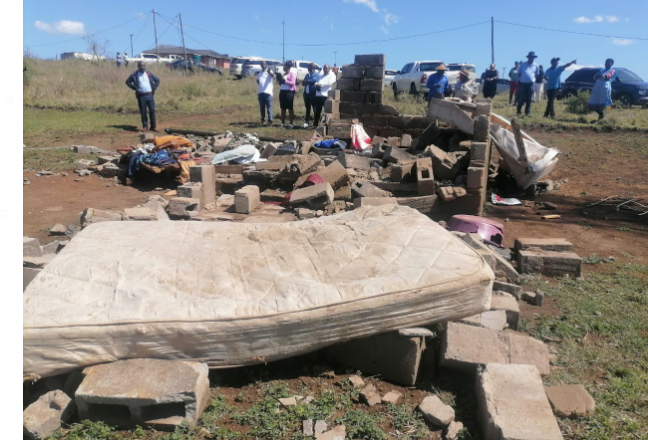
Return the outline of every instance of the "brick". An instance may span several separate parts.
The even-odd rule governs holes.
[[[384,83],[382,80],[372,79],[362,79],[360,85],[360,90],[365,91],[370,91],[381,92],[383,88]]]
[[[124,208],[123,221],[156,221],[158,218],[157,213],[147,207],[136,207],[132,208]]]
[[[291,195],[290,201],[290,205],[293,206],[303,203],[307,203],[311,209],[318,209],[324,207],[329,204],[334,200],[334,191],[329,183],[323,183],[294,190]]]
[[[387,126],[387,116],[383,115],[378,115],[368,114],[363,116],[363,120],[364,124],[379,127],[383,127]]]
[[[422,133],[418,137],[413,143],[412,148],[414,150],[424,150],[428,146],[432,144],[436,141],[441,134],[441,131],[438,127],[436,123],[433,123],[428,125]]]
[[[438,426],[444,427],[450,424],[455,418],[455,412],[452,407],[442,402],[438,396],[434,395],[429,395],[424,398],[418,407],[419,411],[422,413],[424,418],[431,423]]]
[[[427,116],[431,118],[435,118],[455,126],[465,133],[471,135],[474,133],[474,126],[473,119],[458,106],[454,102],[437,99],[432,99],[428,108]]]
[[[325,349],[325,355],[328,361],[337,363],[361,371],[365,374],[379,374],[384,379],[408,386],[415,385],[422,353],[425,349],[425,337],[408,337],[402,336],[397,332],[388,332],[335,345]]]
[[[324,108],[326,113],[340,113],[340,108],[339,110],[340,102],[341,101],[335,101],[328,99],[330,100],[325,101],[325,105]]]
[[[359,170],[370,170],[370,165],[367,157],[353,154],[348,154],[343,152],[338,155],[338,159],[341,164],[346,168],[351,168]]]
[[[42,257],[43,253],[38,239],[34,238],[27,237],[23,237],[23,257]]]
[[[575,418],[593,414],[595,407],[595,401],[587,391],[584,386],[580,385],[570,385],[544,386],[544,390],[554,413],[560,417]]]
[[[161,429],[172,430],[184,422],[194,427],[208,402],[209,392],[208,366],[202,363],[174,360],[146,359],[129,359],[85,368],[83,372],[85,376],[75,394],[80,419],[100,420],[112,425],[127,428],[139,425]]]
[[[486,100],[477,100],[475,108],[475,113],[474,111],[475,116],[490,116],[491,110],[492,105],[490,101]]]
[[[341,102],[347,103],[351,102],[352,103],[366,103],[366,97],[367,93],[362,91],[345,90],[340,92],[341,98]],[[343,106],[342,108],[348,111],[348,107]]]
[[[81,216],[80,221],[81,228],[85,228],[91,224],[97,223],[105,221],[122,221],[122,214],[120,213],[110,211],[106,211],[90,208],[86,208],[83,212]]]
[[[507,326],[507,321],[506,312],[502,310],[491,310],[467,317],[458,321],[462,323],[499,331],[504,330]]]
[[[364,76],[364,70],[362,67],[358,66],[351,65],[347,65],[343,68],[341,76],[344,80],[345,78],[362,79]]]
[[[396,198],[399,205],[403,206],[407,206],[417,210],[424,214],[428,214],[434,212],[438,210],[438,197],[435,195],[427,195],[429,196],[407,197],[400,197]]]
[[[74,403],[70,397],[60,390],[53,390],[39,397],[37,401],[29,405],[23,412],[23,434],[28,438],[34,440],[44,440],[50,437],[55,431],[61,427],[62,423],[68,421],[74,412],[75,407]]]
[[[520,299],[521,295],[521,287],[518,285],[504,282],[495,280],[493,286],[493,291],[504,292],[514,296],[516,299]]]
[[[390,105],[381,105],[379,106],[375,106],[376,108],[374,111],[379,114],[389,115],[394,116],[399,116],[399,111],[394,107]]]
[[[335,123],[330,123],[328,127],[328,135],[334,138],[349,139],[351,136],[351,122],[336,121]]]
[[[398,163],[409,162],[416,160],[416,156],[410,154],[398,147],[393,147],[389,146],[391,147],[386,148],[383,158],[386,162]]]
[[[354,200],[354,208],[357,209],[362,207],[371,206],[394,205],[398,205],[397,199],[392,197],[361,197]]]
[[[175,218],[187,219],[196,216],[199,212],[201,208],[200,199],[194,198],[175,197],[169,201],[168,209],[168,213],[170,217]]]
[[[178,186],[177,189],[178,193],[177,194],[178,197],[191,198],[195,198],[200,200],[202,206],[205,206],[203,195],[203,184],[200,182],[188,182],[183,185]],[[215,190],[215,180],[214,182],[214,192]]]
[[[491,310],[501,310],[505,311],[507,323],[508,323],[510,329],[517,330],[519,319],[520,309],[516,300],[513,296],[506,294],[497,294],[494,292],[491,298]]]
[[[460,161],[457,160],[455,156],[446,152],[440,148],[434,145],[430,145],[424,152],[425,155],[432,158],[433,170],[434,176],[439,180],[454,180],[460,169],[461,165]]]
[[[489,138],[489,134],[490,122],[488,116],[479,116],[475,118],[473,132],[468,134],[473,134],[473,140],[477,142],[487,142]]]
[[[235,192],[235,211],[238,213],[248,214],[252,212],[260,203],[260,197],[259,186],[249,185],[240,189]]]
[[[434,180],[431,158],[427,157],[425,158],[420,158],[416,160],[416,170],[417,180],[418,194],[422,196],[427,195],[432,195],[436,193],[436,183]]]
[[[485,168],[472,167],[468,167],[466,183],[466,186],[469,192],[481,189],[486,187],[488,176],[488,170]]]
[[[354,90],[359,90],[359,86],[360,80],[353,79],[349,78],[342,78],[336,81],[336,88],[341,91]]]
[[[403,134],[401,139],[401,143],[400,146],[403,147],[411,147],[412,143],[412,136],[408,134]]]
[[[386,115],[386,126],[394,128],[403,129],[405,128],[405,121],[401,116]]]
[[[489,160],[489,150],[487,142],[472,142],[470,149],[470,160],[480,160],[485,162]]]
[[[382,104],[383,102],[383,96],[382,92],[366,92],[366,101],[367,103],[378,104]]]
[[[371,54],[369,55],[355,55],[355,60],[354,64],[364,66],[385,66],[385,54]]]
[[[391,197],[391,194],[375,186],[370,182],[361,180],[357,180],[352,183],[351,188],[351,192],[354,199],[362,197]]]
[[[559,252],[539,250],[523,250],[518,252],[518,266],[521,273],[537,273],[548,276],[557,277],[568,275],[576,278],[581,275],[581,259],[577,254],[570,252]]]
[[[324,168],[302,176],[295,182],[295,187],[299,187],[313,174],[318,174],[323,179],[330,184],[333,189],[337,190],[342,187],[347,185],[350,181],[350,177],[346,169],[339,160],[335,160]]]
[[[385,70],[384,66],[369,66],[365,68],[365,78],[384,80],[385,74]]]
[[[441,198],[444,202],[448,202],[464,196],[467,194],[466,187],[463,185],[458,185],[454,186],[450,186],[440,187],[437,189],[437,193]]]
[[[329,98],[340,101],[339,100],[341,99],[341,91],[338,89],[334,89],[336,90],[329,90],[328,95]]]
[[[547,251],[562,252],[574,252],[574,245],[563,238],[519,238],[515,240],[514,248],[519,251],[535,248]]]
[[[414,182],[416,178],[416,174],[414,170],[416,162],[412,161],[408,163],[397,164],[393,164],[391,168],[390,179],[393,182]]]
[[[379,128],[375,126],[372,126],[364,125],[364,127],[363,127],[367,135],[371,138],[372,138],[378,134],[379,130]]]
[[[391,136],[387,138],[387,143],[389,146],[396,147],[400,147],[401,145],[401,138],[397,136]]]
[[[488,363],[482,370],[478,372],[475,392],[478,409],[478,418],[483,438],[495,440],[513,439],[518,440],[563,440],[562,435],[545,393],[540,375],[535,367],[531,365],[505,365]]]

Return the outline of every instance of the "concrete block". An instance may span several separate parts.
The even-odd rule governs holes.
[[[410,386],[415,384],[419,369],[422,353],[425,348],[425,338],[419,337],[407,337],[401,336],[396,332],[389,332],[347,342],[332,346],[325,349],[325,356],[330,361],[356,369],[368,374],[380,374],[383,379]]]
[[[368,406],[372,407],[379,403],[382,401],[380,395],[377,390],[373,384],[367,384],[360,392],[360,397]]]
[[[110,178],[118,176],[120,172],[120,167],[117,165],[112,163],[108,163],[104,165],[103,165],[99,173],[102,177],[106,178]]]
[[[302,425],[302,430],[304,435],[310,437],[314,436],[313,424],[313,420],[311,419],[307,419],[309,420],[303,420]]]
[[[146,207],[135,207],[133,208],[128,208],[124,209],[123,220],[126,221],[154,221],[158,219],[156,212]]]
[[[514,248],[518,251],[535,248],[547,251],[562,252],[574,252],[574,245],[563,238],[519,238],[515,240]]]
[[[328,430],[328,424],[323,420],[318,420],[315,422],[314,431],[315,435],[317,436],[321,434],[322,434]]]
[[[366,97],[367,93],[362,91],[345,90],[340,92],[341,102],[345,103],[349,102],[354,103],[366,103]],[[338,108],[339,110],[339,105]]]
[[[400,144],[401,147],[406,147],[408,148],[412,146],[412,136],[408,134],[403,134]]]
[[[584,386],[579,384],[579,385],[544,386],[544,390],[554,413],[560,417],[575,418],[592,414],[595,409],[595,401],[587,391]]]
[[[407,206],[417,210],[422,213],[427,214],[438,211],[439,210],[438,195],[427,195],[429,196],[405,197],[397,197],[396,199],[399,205],[403,206]]]
[[[491,106],[492,106],[491,102],[486,102],[483,100],[476,102],[475,113],[474,111],[475,116],[490,116],[491,110]]]
[[[497,291],[504,292],[510,294],[517,299],[520,299],[521,295],[521,287],[518,285],[495,280],[493,284],[493,291]]]
[[[85,228],[91,224],[97,223],[105,221],[122,221],[122,214],[117,212],[107,211],[90,208],[86,208],[83,212],[81,216],[80,221],[81,228]]]
[[[365,78],[384,80],[385,74],[385,70],[384,66],[369,66],[365,68]]]
[[[45,245],[41,246],[41,248],[43,255],[50,254],[54,254],[58,252],[59,246],[59,241],[55,240]]]
[[[489,116],[477,116],[474,121],[474,125],[473,132],[465,132],[473,135],[473,140],[476,142],[487,142],[489,138],[489,131],[490,125]]]
[[[354,199],[354,208],[356,209],[367,206],[378,206],[387,205],[391,204],[396,205],[398,204],[397,199],[392,197],[362,197]]]
[[[423,415],[426,420],[437,426],[445,427],[455,420],[455,412],[452,407],[442,402],[438,396],[434,395],[430,395],[425,397],[418,407],[419,410]]]
[[[385,66],[385,54],[371,54],[369,55],[355,55],[355,60],[354,64],[362,66]]]
[[[427,116],[431,118],[435,118],[447,123],[454,125],[466,134],[473,135],[475,127],[474,124],[473,119],[456,104],[452,102],[439,99],[432,99],[429,104]]]
[[[235,192],[235,211],[238,213],[248,214],[252,212],[260,203],[260,197],[259,186],[249,185],[240,189]]]
[[[373,104],[383,104],[383,96],[382,92],[367,92],[365,102]]]
[[[490,153],[487,142],[472,142],[470,149],[470,157],[471,161],[473,160],[477,160],[486,162],[489,159]]]
[[[362,67],[354,65],[347,65],[342,68],[341,78],[345,78],[362,79],[364,76],[364,70]]]
[[[454,180],[460,168],[460,163],[455,156],[446,152],[440,148],[434,145],[430,145],[424,150],[424,155],[432,158],[433,172],[435,177],[439,180]]]
[[[505,310],[491,310],[464,318],[462,318],[459,322],[470,325],[472,325],[498,331],[504,330],[507,326],[507,318]]]
[[[34,238],[27,237],[23,237],[23,257],[42,257],[43,253],[38,239]]]
[[[98,156],[97,158],[97,162],[100,166],[101,165],[109,163],[118,164],[119,160],[119,157],[103,155],[104,156]]]
[[[202,182],[202,196],[201,201],[204,207],[216,201],[216,174],[214,165],[209,164],[205,165],[201,165],[190,167],[190,182]]]
[[[576,278],[581,275],[581,266],[582,260],[577,254],[570,252],[557,252],[531,249],[533,250],[523,250],[518,252],[518,265],[521,273],[537,273],[548,276],[557,277],[568,275]]]
[[[87,169],[91,166],[97,165],[96,164],[96,162],[91,160],[85,159],[78,159],[75,163],[75,169],[78,170],[82,170]]]
[[[36,276],[42,269],[37,268],[33,268],[23,267],[23,291],[25,291],[26,287],[31,283]]]
[[[391,136],[387,138],[386,142],[389,146],[396,147],[400,147],[401,145],[401,138],[397,136]]]
[[[56,255],[54,254],[46,254],[39,257],[23,257],[23,268],[33,268],[37,269],[45,267],[52,260],[53,260]]]
[[[358,170],[365,170],[367,171],[371,168],[367,157],[353,154],[341,153],[338,156],[338,160],[344,168],[352,168]]]
[[[340,90],[336,89],[334,90],[329,90],[328,95],[328,97],[334,100],[338,100],[339,102],[341,95]]]
[[[307,203],[311,209],[319,209],[331,203],[334,199],[334,191],[329,183],[323,183],[294,190],[291,195],[289,205],[294,206],[303,203]]]
[[[459,185],[455,186],[450,186],[440,187],[437,189],[437,193],[445,203],[456,199],[465,196],[467,193],[466,187],[463,185]]]
[[[420,195],[432,195],[436,193],[436,183],[434,180],[432,161],[428,156],[424,158],[420,158],[416,160],[416,169],[418,193]]]
[[[318,174],[323,179],[330,184],[333,189],[337,190],[343,186],[347,186],[350,181],[350,177],[344,165],[338,160],[335,160],[322,169],[319,169],[309,174],[301,176],[296,182],[295,185],[297,187],[301,186],[311,174]]]
[[[530,304],[538,307],[542,306],[542,303],[544,298],[544,294],[539,291],[537,292],[523,292],[521,296],[521,299]]]
[[[47,393],[38,398],[38,400],[27,407],[23,412],[23,435],[32,440],[45,440],[59,428],[61,427],[62,422],[68,421],[74,411],[75,407],[74,402],[62,390],[54,390]]]
[[[148,208],[157,214],[157,221],[165,220],[169,220],[168,213],[167,215],[166,209],[170,203],[167,200],[160,196],[157,195],[149,197],[143,207]]]
[[[497,294],[494,292],[491,298],[491,310],[503,310],[506,314],[506,320],[510,329],[517,330],[520,312],[520,309],[516,299],[512,296],[507,294]]]
[[[350,139],[351,135],[351,122],[336,121],[330,123],[327,130],[329,136],[335,138],[346,139]]]
[[[441,131],[438,126],[436,122],[428,125],[422,133],[414,141],[412,147],[413,150],[423,150],[437,140],[441,133]]]
[[[361,180],[355,180],[351,186],[351,191],[353,199],[364,197],[383,197],[387,198],[392,196],[390,195],[392,194],[377,187],[370,182]]]
[[[351,186],[350,185],[346,185],[341,187],[334,191],[334,200],[342,200],[347,202],[351,202],[352,200]]]
[[[207,364],[175,360],[145,359],[130,359],[85,368],[83,381],[77,390],[75,396],[80,419],[98,420],[126,428],[138,425],[160,429],[172,429],[185,421],[193,428],[208,402],[210,393]]]
[[[401,182],[405,183],[414,182],[416,179],[415,166],[416,162],[413,161],[408,163],[403,162],[400,164],[393,164],[391,167],[390,180],[393,182]]]
[[[200,182],[186,182],[185,184],[177,187],[177,195],[178,197],[199,199],[201,202],[201,206],[205,206],[203,198],[203,184]],[[215,191],[215,184],[214,186],[214,193]]]
[[[383,158],[386,162],[399,163],[416,161],[417,157],[413,155],[406,152],[405,150],[398,147],[390,147],[392,146],[386,148],[384,153]]]
[[[327,113],[340,113],[339,107],[340,103],[340,101],[335,101],[328,99],[330,100],[325,101],[325,106],[324,106],[326,114]]]
[[[352,90],[359,90],[359,85],[360,81],[359,79],[345,78],[340,78],[336,83],[336,88],[341,91]]]
[[[378,133],[382,136],[385,137],[398,137],[402,136],[404,130],[393,127],[379,127]]]
[[[488,177],[488,169],[479,167],[468,167],[466,183],[466,187],[469,192],[486,188]]]
[[[531,365],[515,365],[487,364],[477,375],[475,392],[478,405],[478,417],[483,438],[495,440],[563,440],[562,435],[544,391],[541,377],[537,369]]]
[[[381,92],[383,88],[383,84],[384,84],[383,80],[375,79],[362,79],[360,85],[360,90],[369,92],[373,91],[377,92]]]
[[[196,198],[175,197],[169,201],[168,212],[169,216],[173,218],[186,219],[193,217],[199,214],[200,208],[201,210],[200,200]]]
[[[274,156],[277,151],[278,148],[274,145],[270,143],[267,143],[264,147],[261,153],[260,157],[266,159],[270,158],[270,157]]]

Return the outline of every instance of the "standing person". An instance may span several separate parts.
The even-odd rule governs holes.
[[[135,91],[141,116],[142,126],[142,131],[147,131],[149,127],[147,115],[147,108],[150,115],[151,131],[157,131],[154,96],[154,94],[161,81],[153,74],[146,71],[146,64],[141,60],[138,64],[138,70],[131,74],[126,81],[126,85]]]
[[[328,93],[331,88],[336,82],[337,78],[335,74],[331,69],[330,65],[325,64],[321,73],[317,74],[317,80],[314,86],[316,90],[314,118],[315,126],[319,126],[320,118],[323,106],[328,97]]]
[[[519,82],[519,78],[520,76],[518,72],[518,67],[519,69],[520,62],[516,61],[514,67],[510,69],[508,75],[510,79],[509,94],[509,105],[513,104],[513,98],[516,94]]]
[[[533,85],[535,82],[536,76],[539,71],[539,66],[534,62],[537,57],[534,51],[530,51],[527,56],[527,61],[519,65],[518,70],[520,77],[518,86],[517,101],[517,115],[520,117],[522,106],[525,105],[525,115],[530,116],[532,97],[533,99]]]
[[[303,97],[306,110],[305,115],[305,121],[302,127],[306,129],[309,125],[311,114],[311,107],[314,111],[315,108],[316,94],[315,82],[316,83],[318,75],[314,71],[314,65],[311,63],[308,67],[308,72],[305,77],[303,81],[304,88]]]
[[[123,59],[122,55],[120,55],[120,52],[117,52],[116,55],[116,64],[118,68],[120,68],[122,63]]]
[[[124,52],[123,59],[124,59],[124,63],[125,67],[128,67],[129,63],[128,56],[127,52]]]
[[[448,70],[446,66],[442,63],[435,69],[436,73],[432,75],[430,75],[427,81],[426,86],[428,89],[428,101],[432,98],[443,99],[445,93],[449,93],[451,89],[450,88],[448,80],[444,73]]]
[[[494,98],[497,92],[497,81],[499,78],[499,73],[496,69],[496,65],[494,63],[489,65],[489,69],[484,73],[482,82],[484,82],[483,93],[484,98]]]
[[[554,118],[555,116],[554,103],[557,95],[561,87],[561,75],[564,70],[578,61],[576,60],[561,66],[558,66],[560,58],[556,57],[551,59],[551,67],[545,71],[545,76],[547,80],[547,106],[544,115],[545,119],[549,117]]]
[[[261,120],[262,125],[266,125],[266,108],[269,125],[272,125],[273,119],[273,83],[274,75],[272,71],[267,67],[267,63],[262,60],[260,65],[261,69],[257,77],[258,91],[258,98]]]
[[[296,90],[296,85],[297,79],[295,69],[292,69],[291,62],[288,61],[283,65],[284,75],[277,75],[277,79],[280,85],[280,92],[279,97],[281,113],[282,127],[293,128],[294,116],[294,112],[293,103]],[[285,124],[286,112],[288,109],[290,122],[289,126]]]
[[[536,75],[533,87],[534,102],[540,102],[543,98],[544,74],[544,70],[542,65],[540,65],[538,73]]]
[[[595,83],[592,89],[589,105],[590,110],[597,112],[599,116],[598,120],[592,121],[593,124],[604,119],[606,108],[612,105],[611,92],[611,84],[616,77],[616,72],[612,67],[614,63],[614,59],[607,59],[605,62],[605,68],[601,69],[594,77]]]
[[[455,85],[454,92],[454,96],[464,101],[468,102],[472,102],[474,98],[478,95],[478,86],[475,81],[470,79],[470,72],[466,69],[462,69],[459,74],[458,80]]]

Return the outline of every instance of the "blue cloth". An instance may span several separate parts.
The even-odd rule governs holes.
[[[565,69],[564,64],[563,66],[559,66],[555,68],[551,67],[545,71],[545,75],[547,78],[547,90],[560,89],[561,87],[561,75]]]
[[[449,81],[445,75],[441,76],[434,74],[430,75],[427,81],[426,86],[429,90],[428,95],[429,98],[434,98],[445,93],[450,91]]]
[[[131,74],[126,81],[126,85],[133,90],[137,91],[139,88],[139,80],[138,76],[139,70]],[[153,92],[155,92],[160,83],[159,78],[152,73],[147,71],[146,74],[148,75],[151,86]]]
[[[322,148],[332,148],[334,147],[336,142],[339,142],[339,139],[335,138],[337,139],[327,140],[323,140],[318,142],[314,144],[315,147]]]
[[[536,79],[536,76],[539,72],[539,65],[534,63],[530,63],[528,62],[524,62],[519,66],[518,71],[520,74],[520,78],[519,83],[534,83]]]
[[[603,68],[598,72],[601,76],[595,83],[592,89],[591,97],[589,103],[590,106],[601,108],[612,105],[611,92],[611,84],[616,77],[616,71],[613,69],[607,69]]]
[[[142,126],[144,129],[148,129],[149,126],[147,114],[150,115],[151,127],[152,129],[156,129],[156,114],[154,96],[153,94],[148,94],[144,95],[137,95],[138,106],[140,111]]]
[[[316,96],[316,89],[314,86],[317,81],[318,81],[319,77],[318,73],[315,72],[311,73],[307,73],[303,81],[304,89],[304,95]]]
[[[153,154],[149,154],[144,156],[143,161],[144,163],[155,166],[163,166],[171,164],[176,163],[175,157],[170,156],[168,150],[162,149]]]
[[[143,160],[146,155],[141,153],[137,153],[132,156],[129,163],[128,176],[132,176],[139,171],[141,164]]]
[[[261,121],[264,122],[266,118],[266,108],[267,110],[268,120],[271,124],[273,121],[273,95],[265,93],[259,93],[258,96],[259,108],[260,106]]]

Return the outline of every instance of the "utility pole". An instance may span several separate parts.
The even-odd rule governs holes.
[[[336,65],[337,53],[338,53],[337,51],[333,51],[335,57],[334,61],[334,65]]]
[[[185,71],[187,74],[188,70],[188,66],[189,60],[187,59],[187,55],[185,43],[183,27],[182,22],[181,14],[180,13],[178,14],[181,33],[183,49],[184,57],[185,61],[184,66],[185,64]]]
[[[282,43],[282,62],[285,62],[285,20],[282,20],[282,32],[283,36]]]
[[[152,10],[153,16],[154,32],[155,38],[156,52],[157,58],[156,62],[159,63],[159,50],[157,34],[156,19],[156,9]]]
[[[494,42],[494,17],[491,17],[491,63],[495,64],[495,58],[494,47],[495,49]]]
[[[131,57],[135,56],[134,55],[133,46],[133,38],[134,34],[129,34],[130,38]]]

